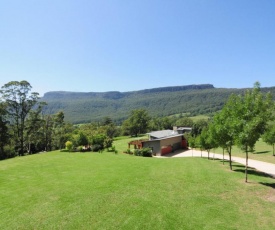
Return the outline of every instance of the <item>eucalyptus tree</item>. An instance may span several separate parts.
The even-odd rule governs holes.
[[[11,127],[12,127],[14,140],[15,144],[15,148],[19,155],[23,155],[25,150],[24,151],[25,137],[24,133],[25,127],[25,123],[26,119],[30,112],[38,103],[39,98],[39,94],[35,92],[31,92],[32,87],[29,82],[25,81],[12,81],[1,87],[0,93],[7,107],[6,110],[8,114]]]
[[[1,103],[0,101],[0,159],[5,159],[7,157],[5,151],[4,152],[4,147],[8,144],[9,140],[8,125],[8,123],[6,115],[6,109],[4,103]]]
[[[62,146],[63,148],[66,141],[67,141],[65,137],[65,120],[64,122],[65,116],[63,111],[61,111],[54,115],[53,120],[53,139],[54,147],[57,149],[62,149]]]
[[[45,122],[42,115],[41,116],[41,112],[46,103],[42,102],[40,102],[35,110],[31,110],[29,113],[28,117],[26,119],[24,133],[26,142],[25,145],[28,152],[29,153],[34,153],[39,151],[44,150],[44,144],[45,146],[44,140],[44,136],[43,127]]]
[[[53,134],[54,120],[53,115],[43,115],[42,120],[42,125],[43,141],[43,147],[45,151],[51,151],[53,147]]]

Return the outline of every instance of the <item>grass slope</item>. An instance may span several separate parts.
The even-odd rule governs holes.
[[[0,161],[0,184],[1,214],[0,229],[275,229],[274,217],[275,213],[274,204],[274,179],[255,174],[249,176],[250,184],[243,183],[243,174],[229,171],[227,166],[223,166],[221,162],[198,158],[164,159],[136,157],[122,154],[102,153],[73,153],[52,152]],[[243,166],[235,165],[235,170]]]

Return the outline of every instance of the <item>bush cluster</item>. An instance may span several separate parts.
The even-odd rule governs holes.
[[[152,150],[149,148],[143,148],[141,149],[135,149],[132,151],[129,149],[128,149],[124,152],[130,155],[140,156],[145,157],[152,157]]]

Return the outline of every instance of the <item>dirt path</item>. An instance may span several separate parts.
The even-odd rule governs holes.
[[[275,164],[249,159],[248,162],[248,166],[257,170],[263,172],[272,176],[275,178]],[[208,156],[207,152],[203,151],[202,152],[197,150],[188,150],[184,151],[178,151],[174,153],[168,154],[164,156],[158,157],[161,158],[180,157],[206,157]],[[232,160],[233,162],[237,162],[241,164],[245,165],[245,158],[235,157],[233,155]],[[212,153],[209,153],[209,157],[213,159],[213,158],[218,159],[223,159],[223,155],[214,153],[210,152]],[[229,158],[227,154],[226,153],[224,159],[227,160],[229,160]]]

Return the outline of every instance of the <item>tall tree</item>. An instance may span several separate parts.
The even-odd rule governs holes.
[[[0,159],[5,159],[6,157],[6,153],[5,155],[4,149],[5,145],[7,145],[9,140],[8,127],[8,123],[6,115],[6,109],[4,103],[1,103],[0,101]]]
[[[62,149],[62,147],[64,147],[66,141],[67,141],[65,137],[65,122],[64,120],[65,116],[63,111],[61,111],[54,115],[54,125],[53,129],[54,135],[54,144],[56,149]]]
[[[35,153],[39,151],[44,150],[43,129],[44,121],[42,115],[41,117],[41,112],[45,104],[46,103],[39,103],[36,110],[31,110],[26,120],[24,133],[26,142],[26,146],[28,153]]]
[[[207,151],[208,155],[208,160],[209,158],[209,154],[211,149],[215,147],[215,142],[213,141],[214,139],[212,137],[211,132],[209,128],[210,127],[204,127],[202,131],[201,132],[199,140],[200,140],[200,144],[201,148]]]
[[[238,124],[237,120],[235,118],[235,105],[236,103],[240,103],[239,99],[241,99],[239,97],[233,94],[229,98],[226,104],[220,112],[216,114],[213,118],[212,124],[214,129],[213,135],[215,135],[215,139],[219,147],[223,148],[223,153],[225,148],[229,155],[229,163],[231,171],[232,169],[232,157],[231,153],[235,138],[237,134]]]
[[[200,135],[203,129],[204,128],[208,126],[208,121],[204,119],[200,119],[194,123],[192,129],[192,133],[191,131],[192,136],[196,136]]]
[[[43,142],[43,147],[45,151],[50,151],[52,150],[53,134],[54,120],[52,115],[46,115],[42,117],[43,122],[42,123]]]
[[[0,92],[7,106],[7,110],[11,124],[13,128],[13,133],[15,140],[16,145],[16,149],[19,155],[23,155],[25,150],[24,149],[25,139],[24,135],[25,123],[27,117],[30,112],[38,102],[39,94],[35,92],[31,92],[32,87],[29,82],[25,81],[12,81],[2,86]]]
[[[151,118],[150,122],[150,126],[149,124],[151,130],[159,130],[168,129],[172,129],[172,120],[168,117],[153,117],[155,118]]]
[[[137,136],[140,134],[145,133],[147,130],[149,126],[150,119],[151,119],[146,110],[142,109],[135,109],[137,110],[132,110],[131,113],[130,117],[126,120],[126,124],[128,125],[130,135]]]
[[[256,142],[264,132],[266,128],[268,122],[272,116],[272,112],[274,108],[274,103],[270,93],[263,95],[260,90],[260,85],[257,81],[254,86],[253,90],[247,90],[244,96],[239,96],[239,100],[236,100],[234,112],[235,114],[235,121],[237,125],[236,127],[238,130],[238,135],[236,136],[236,140],[239,147],[245,152],[246,156],[245,178],[245,182],[247,182],[248,155],[248,152],[254,148]]]

